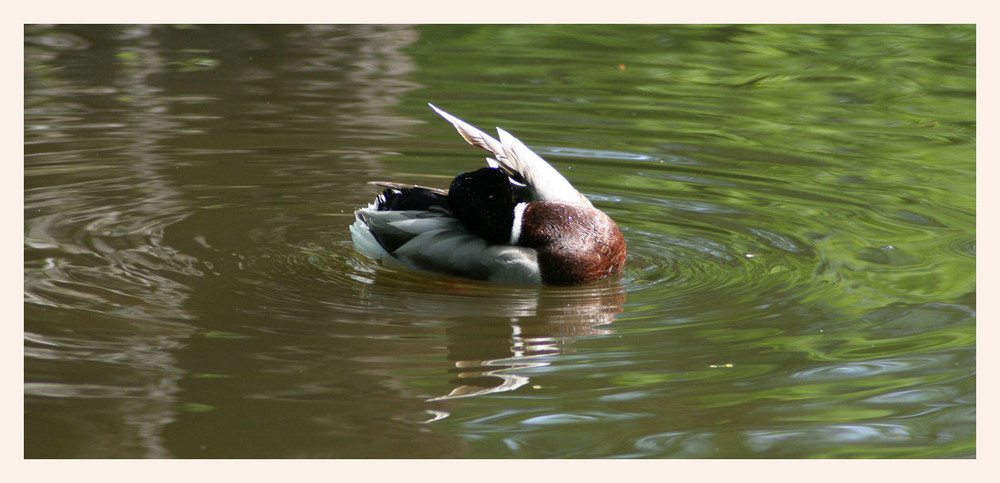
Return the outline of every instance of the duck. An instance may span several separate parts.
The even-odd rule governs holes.
[[[497,128],[499,140],[428,102],[429,107],[453,126],[465,141],[490,153],[483,168],[456,175],[447,189],[380,181],[368,182],[383,189],[368,206],[355,210],[355,221],[349,228],[356,251],[383,263],[469,279],[520,284],[576,285],[611,276],[622,271],[627,257],[626,242],[618,225],[606,214],[598,209],[550,164],[505,130]]]

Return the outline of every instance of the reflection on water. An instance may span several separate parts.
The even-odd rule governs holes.
[[[193,208],[163,174],[157,146],[181,126],[169,118],[149,113],[166,113],[170,107],[148,80],[166,68],[157,39],[135,29],[124,32],[131,39],[145,39],[117,52],[133,54],[101,94],[111,93],[128,98],[132,108],[119,113],[116,124],[83,124],[75,127],[83,131],[118,131],[128,126],[130,140],[116,148],[117,156],[129,163],[86,167],[87,157],[104,151],[88,139],[77,144],[66,112],[48,112],[49,102],[34,103],[37,110],[26,112],[26,129],[39,133],[38,137],[26,136],[25,298],[27,305],[25,330],[25,359],[46,361],[49,374],[87,374],[86,379],[59,377],[42,381],[25,381],[25,398],[40,398],[39,411],[57,415],[72,401],[80,400],[99,416],[84,424],[75,419],[51,418],[49,431],[64,431],[68,425],[83,451],[80,456],[166,457],[171,455],[162,438],[162,428],[176,419],[179,384],[184,375],[171,354],[196,329],[183,322],[194,318],[184,309],[188,288],[177,279],[202,275],[196,260],[163,243],[165,227],[184,218]],[[56,76],[41,76],[49,82],[40,94],[49,99],[76,94],[76,84]],[[87,47],[85,42],[71,35],[58,36],[56,42],[44,35],[32,38],[70,50]],[[56,179],[65,165],[71,177],[51,186],[35,182],[38,177]],[[97,422],[115,413],[121,423],[108,425]],[[75,311],[92,314],[80,321],[71,315]],[[81,113],[93,108],[77,104],[71,107]],[[26,107],[34,104],[26,92]],[[85,176],[96,171],[95,180]]]
[[[473,314],[445,330],[448,343],[448,360],[454,363],[454,378],[451,382],[458,385],[449,394],[430,399],[436,401],[516,390],[530,382],[530,378],[522,374],[528,369],[546,367],[552,357],[567,351],[565,343],[576,337],[612,334],[611,330],[603,327],[612,322],[614,315],[622,311],[625,298],[624,288],[612,280],[565,292],[547,293],[540,289],[537,293],[510,294],[504,298],[506,304],[492,309],[490,318]]]
[[[967,26],[362,26],[25,26],[24,292],[25,450],[26,457],[402,457],[780,457],[975,457],[975,29]],[[365,181],[390,178],[443,188],[454,174],[483,164],[425,107],[428,100],[487,125],[502,125],[546,157],[623,228],[631,252],[623,276],[578,287],[533,287],[486,284],[382,266],[353,251],[346,226],[375,193]]]

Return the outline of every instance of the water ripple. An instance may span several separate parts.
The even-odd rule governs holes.
[[[944,366],[946,361],[942,361],[939,357],[908,357],[892,359],[838,364],[827,364],[795,373],[788,377],[795,379],[807,379],[817,381],[837,380],[849,378],[863,378],[886,374],[898,373],[931,366]]]

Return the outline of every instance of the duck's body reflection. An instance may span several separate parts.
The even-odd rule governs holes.
[[[448,358],[455,366],[451,370],[455,375],[450,382],[455,386],[448,395],[431,398],[436,401],[513,391],[530,383],[528,374],[533,369],[549,365],[553,356],[564,353],[577,337],[609,334],[613,330],[607,327],[622,310],[625,299],[624,287],[616,280],[584,287],[567,290],[537,290],[533,299],[525,292],[508,312],[489,317],[466,319],[447,329],[448,343]],[[536,303],[531,309],[524,305],[529,300]]]
[[[429,398],[432,402],[512,391],[529,384],[531,372],[552,363],[553,357],[563,353],[580,337],[607,335],[614,331],[608,326],[623,309],[626,293],[620,280],[612,279],[572,288],[529,287],[506,287],[499,289],[496,285],[481,283],[461,283],[450,292],[438,307],[451,312],[447,318],[454,323],[446,328],[447,358],[453,366],[449,371],[453,375],[449,382],[454,386],[449,393]]]

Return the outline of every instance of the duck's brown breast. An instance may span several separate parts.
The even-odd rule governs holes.
[[[544,284],[566,284],[581,283],[605,277],[620,272],[624,266],[627,252],[624,238],[617,224],[604,213],[592,207],[581,204],[560,202],[530,202],[523,214],[519,245],[536,249]]]

